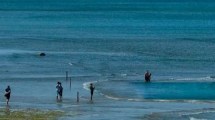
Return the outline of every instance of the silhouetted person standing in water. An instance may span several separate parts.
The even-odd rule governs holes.
[[[6,102],[8,106],[9,103],[11,92],[10,86],[6,86],[8,87],[5,89],[5,95],[4,95],[6,98]]]
[[[92,100],[92,99],[95,87],[92,83],[90,83],[90,87],[91,95],[91,102]]]
[[[61,101],[62,100],[63,88],[61,84],[61,82],[57,82],[56,91],[57,89],[57,95],[56,99]]]
[[[151,74],[147,69],[147,72],[145,74],[145,80],[146,82],[150,82],[151,78]]]

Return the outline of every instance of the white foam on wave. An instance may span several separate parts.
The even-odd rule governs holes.
[[[191,112],[185,112],[185,113],[181,113],[180,116],[200,115],[199,114],[204,114],[204,113],[214,113],[215,112],[215,110],[210,110],[210,109],[206,110],[203,109],[203,110],[191,111]],[[197,119],[197,120],[202,120],[202,119]],[[205,120],[203,119],[203,120]]]
[[[90,83],[97,83],[98,81],[89,81],[91,82],[87,82],[83,83],[83,88],[87,90],[89,90]],[[107,80],[98,80],[100,81],[98,82],[103,81],[109,81]],[[96,91],[96,90],[95,89],[95,91]]]
[[[73,63],[67,63],[72,66],[73,66]]]
[[[83,88],[87,90],[89,90],[89,86],[91,82],[86,82],[84,83],[83,84]]]
[[[89,91],[90,83],[104,82],[109,81],[107,80],[100,80],[98,81],[92,81],[83,83],[83,88]],[[104,96],[109,99],[116,100],[120,100],[121,98],[114,97],[112,96],[106,95],[102,93],[98,93],[103,96]],[[96,90],[95,89],[95,91],[96,91]]]
[[[120,100],[122,98],[119,98],[115,97],[102,94],[101,92],[101,95],[104,95],[106,98],[114,100]]]
[[[195,81],[202,82],[200,81],[205,82],[209,81],[207,82],[215,81],[215,78],[214,78],[210,76],[205,76],[207,77],[203,77],[195,78],[196,77],[190,78],[179,78],[174,80],[179,81]]]
[[[128,99],[128,101],[140,102],[144,100],[142,99]]]

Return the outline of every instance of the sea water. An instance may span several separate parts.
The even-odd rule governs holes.
[[[191,101],[199,101],[205,104],[213,105],[214,100],[215,60],[215,36],[214,32],[215,24],[215,2],[211,0],[132,0],[116,0],[112,1],[96,0],[91,1],[83,0],[76,1],[72,0],[1,0],[0,9],[0,66],[1,90],[3,95],[4,89],[7,85],[11,85],[14,97],[11,104],[20,107],[38,106],[53,109],[62,108],[56,105],[54,98],[56,97],[55,85],[57,81],[63,81],[65,89],[66,102],[75,105],[70,101],[75,101],[76,92],[80,90],[78,87],[82,87],[85,82],[96,81],[96,92],[105,97],[104,101],[112,100],[116,102],[116,105],[111,103],[104,103],[111,106],[123,106],[128,104],[129,112],[134,113],[130,116],[134,119],[142,114],[145,109],[137,111],[135,108],[142,104],[153,109],[147,109],[148,114],[154,113],[162,118],[170,119],[184,112],[191,113],[195,112],[200,113],[195,115],[191,114],[182,116],[186,119],[209,119],[213,118],[214,109],[206,105],[198,108],[192,106]],[[71,94],[69,86],[69,81],[65,82],[65,74],[66,70],[75,82]],[[152,73],[152,83],[144,83],[144,72],[149,69]],[[171,101],[174,100],[178,102],[166,104],[172,107],[171,111],[164,107],[162,101]],[[112,112],[106,112],[110,115],[101,117],[108,118],[117,114],[113,113],[117,108],[121,111],[120,107],[116,107]],[[83,99],[88,99],[88,91],[83,90]],[[122,111],[121,119],[130,118]],[[46,57],[39,56],[40,52],[46,52]],[[98,112],[101,108],[95,110],[99,115],[103,112]],[[4,98],[0,100],[4,105]],[[189,105],[191,110],[186,111]],[[182,111],[176,113],[179,108]],[[83,119],[89,117],[87,114]],[[157,99],[158,103],[154,103]],[[183,106],[182,108],[176,106]]]

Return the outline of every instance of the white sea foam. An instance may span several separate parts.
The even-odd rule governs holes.
[[[104,94],[105,97],[113,100],[119,100],[121,99],[116,97],[105,95]]]
[[[67,63],[72,66],[73,66],[73,63]]]
[[[144,100],[142,99],[128,99],[128,101],[132,101],[139,102]]]
[[[209,110],[200,110],[188,112],[182,113],[181,112],[180,116],[184,116],[197,115],[205,113],[214,113],[215,111],[215,110],[211,110],[207,109]]]
[[[84,83],[83,84],[83,88],[87,90],[89,90],[89,86],[91,82],[86,82]]]
[[[94,83],[98,82],[98,81],[90,81],[92,82],[87,82],[83,83],[83,88],[87,90],[89,90],[90,83]],[[109,99],[116,100],[120,100],[120,98],[115,97],[103,94],[104,93],[100,93],[100,95],[104,96]],[[103,81],[101,82],[109,81],[107,80],[100,80],[99,82],[100,82]]]
[[[204,82],[208,82],[215,81],[215,78],[214,78],[210,76],[205,76],[207,77],[195,77],[191,78],[193,77],[189,78],[181,78],[175,79],[173,80],[180,81],[195,81],[202,82],[200,81]]]
[[[87,90],[89,90],[90,83],[97,83],[98,81],[89,81],[91,82],[87,82],[83,83],[83,88]],[[99,80],[99,83],[100,82],[109,81],[107,80]],[[95,89],[95,91],[96,91],[96,90]]]

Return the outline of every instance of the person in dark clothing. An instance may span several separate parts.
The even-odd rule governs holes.
[[[62,100],[63,90],[63,86],[62,88],[61,82],[57,82],[56,91],[57,89],[57,95],[56,99],[58,100]]]
[[[5,95],[7,106],[9,103],[11,92],[10,86],[7,86],[6,90],[5,88],[5,94],[4,97]]]
[[[151,74],[147,69],[147,72],[145,74],[145,80],[146,82],[150,82],[151,78]]]
[[[91,97],[91,102],[92,100],[93,95],[95,88],[95,86],[91,83],[90,84]]]
[[[60,88],[59,92],[60,100],[62,100],[63,90],[63,88],[60,82],[59,90]]]

